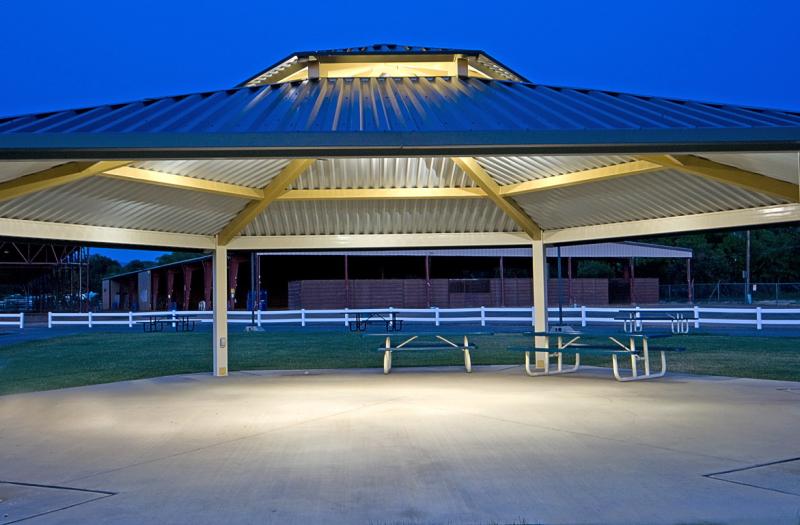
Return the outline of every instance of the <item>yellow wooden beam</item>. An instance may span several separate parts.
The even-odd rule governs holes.
[[[504,198],[501,194],[501,188],[475,159],[470,157],[454,157],[453,161],[466,172],[466,173],[486,194],[489,199],[502,210],[533,240],[540,240],[542,234],[541,229],[520,206],[510,199]]]
[[[322,189],[300,190],[288,190],[277,199],[283,201],[335,200],[390,200],[413,199],[457,199],[480,198],[486,197],[486,193],[479,188],[381,188],[359,189]]]
[[[245,207],[218,235],[218,245],[226,245],[236,236],[288,188],[294,181],[300,175],[310,167],[315,159],[297,159],[289,162],[289,164],[263,188],[263,197],[259,200],[248,203]]]
[[[751,191],[770,195],[791,202],[800,202],[800,189],[797,184],[777,179],[693,155],[663,155],[643,157],[647,161],[659,164],[665,168],[672,168],[712,180],[736,186]]]
[[[117,168],[131,162],[129,161],[101,161],[99,162],[70,162],[53,167],[8,181],[0,183],[0,201],[8,200],[51,188],[78,181],[104,171]]]
[[[501,187],[500,194],[505,197],[540,191],[555,189],[581,184],[602,181],[627,176],[650,172],[663,169],[663,165],[647,160],[639,160],[620,164],[583,170],[571,173],[522,182]]]
[[[101,176],[122,180],[197,191],[227,196],[256,200],[262,199],[264,195],[263,189],[253,188],[226,183],[206,180],[197,178],[160,172],[151,170],[126,166],[102,172]]]

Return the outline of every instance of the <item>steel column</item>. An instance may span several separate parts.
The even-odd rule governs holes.
[[[540,332],[547,331],[548,324],[547,315],[547,266],[546,251],[544,243],[540,240],[534,240],[532,243],[532,252],[533,256],[532,263],[532,293],[534,312],[534,332]],[[535,360],[536,364],[536,368],[546,368],[548,361],[548,352],[536,352]],[[548,346],[548,341],[547,337],[539,336],[535,336],[534,341],[536,348],[544,348]]]
[[[228,376],[228,338],[227,315],[228,279],[227,266],[227,248],[223,246],[216,246],[213,252],[212,262],[213,270],[213,376]]]

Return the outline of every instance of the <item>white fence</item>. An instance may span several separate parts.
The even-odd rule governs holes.
[[[0,326],[14,326],[23,329],[24,327],[24,313],[20,312],[21,313],[0,313]]]
[[[255,324],[259,326],[274,324],[292,324],[303,326],[314,324],[337,324],[348,326],[356,321],[357,313],[364,319],[368,314],[395,315],[397,320],[416,323],[429,323],[437,326],[448,323],[472,323],[482,325],[501,323],[532,324],[534,308],[426,308],[342,309],[257,311],[253,314],[248,311],[228,311],[229,324]],[[563,322],[583,326],[621,323],[620,317],[633,310],[641,312],[682,312],[694,327],[732,325],[760,329],[776,326],[800,326],[800,308],[715,308],[711,307],[653,308],[606,308],[581,306],[562,308]],[[199,322],[212,323],[212,311],[163,311],[155,312],[73,313],[48,313],[48,327],[63,325],[79,325],[91,327],[102,325],[125,325],[133,327],[155,316],[164,321],[173,321],[182,316],[188,316]],[[672,321],[664,319],[643,319],[639,322],[644,325],[668,324]],[[558,322],[558,308],[549,308],[549,322]],[[22,328],[23,318],[19,313],[18,325]]]

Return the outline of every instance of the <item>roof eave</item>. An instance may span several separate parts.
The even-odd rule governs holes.
[[[388,131],[261,133],[142,133],[0,134],[0,159],[10,160],[65,159],[165,159],[276,157],[345,157],[530,154],[590,154],[747,151],[800,151],[800,128],[776,127],[772,128],[730,128],[590,130],[553,130],[512,131],[394,132]]]

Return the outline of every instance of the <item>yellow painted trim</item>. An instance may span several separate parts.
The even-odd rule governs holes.
[[[534,192],[561,188],[581,184],[606,180],[660,170],[664,167],[657,163],[644,160],[639,160],[615,165],[578,171],[571,173],[522,182],[501,187],[500,194],[505,197],[509,197]]]
[[[60,223],[36,220],[27,220],[4,218],[0,218],[0,236],[23,238],[54,239],[87,243],[94,243],[162,247],[170,249],[186,248],[191,249],[210,249],[215,246],[214,237],[208,235],[164,232],[126,228]]]
[[[482,198],[486,197],[485,192],[479,188],[372,188],[368,189],[322,189],[300,190],[288,190],[277,199],[283,201],[337,200],[388,200],[411,199],[451,199]]]
[[[642,157],[648,161],[657,163],[666,168],[671,168],[719,182],[736,186],[750,191],[762,193],[783,199],[790,202],[800,202],[800,188],[795,184],[703,158],[693,155],[664,155],[662,156]]]
[[[530,246],[531,240],[527,233],[517,232],[439,233],[379,234],[330,235],[309,235],[237,236],[227,246],[229,250],[344,249],[367,248],[375,249],[386,248],[456,247],[497,246]]]
[[[520,206],[513,201],[505,198],[501,194],[501,188],[475,159],[470,157],[453,157],[453,161],[466,172],[469,177],[485,192],[487,197],[509,216],[532,240],[541,240],[542,230]]]
[[[41,191],[84,179],[103,171],[116,168],[130,163],[130,161],[101,161],[99,162],[70,162],[0,183],[0,201],[8,200],[26,195],[35,192]]]
[[[236,236],[286,190],[295,180],[299,176],[309,168],[315,159],[297,159],[291,161],[263,190],[263,197],[259,200],[248,203],[244,208],[218,235],[218,244],[226,245]]]
[[[227,183],[212,181],[185,176],[166,173],[145,169],[126,166],[106,171],[99,175],[116,179],[157,185],[167,187],[192,190],[221,195],[256,200],[262,199],[264,195],[263,189],[251,188]]]

